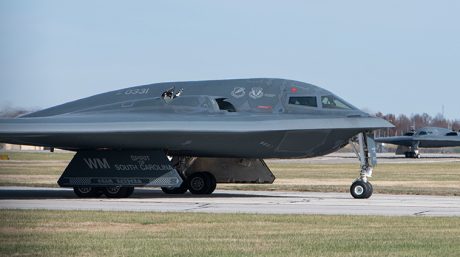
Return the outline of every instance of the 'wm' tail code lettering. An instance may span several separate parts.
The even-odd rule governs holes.
[[[83,158],[84,162],[87,164],[90,169],[110,169],[110,166],[106,159],[107,158]]]

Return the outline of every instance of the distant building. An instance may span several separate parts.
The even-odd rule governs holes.
[[[7,151],[41,151],[45,150],[44,147],[38,146],[21,145],[7,144],[0,144],[0,150]]]

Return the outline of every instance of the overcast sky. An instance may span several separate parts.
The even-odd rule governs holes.
[[[446,117],[460,119],[460,1],[400,1],[268,1],[236,1],[170,1],[18,1],[0,0],[0,106],[6,106],[43,108],[99,93],[131,86],[158,82],[236,78],[273,77],[298,80],[318,85],[332,91],[356,106],[367,110],[408,114],[426,112],[433,116],[441,112],[444,105]]]

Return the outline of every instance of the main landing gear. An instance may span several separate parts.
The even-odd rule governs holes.
[[[420,158],[419,147],[420,142],[416,142],[411,145],[412,146],[405,148],[408,150],[403,154],[405,154],[405,158]]]
[[[216,188],[217,183],[215,177],[211,173],[205,172],[198,172],[191,174],[188,178],[184,179],[184,181],[181,186],[177,188],[163,187],[161,188],[164,193],[169,194],[183,194],[189,191],[193,194],[212,194]]]
[[[353,197],[359,199],[364,199],[368,198],[372,195],[373,191],[373,186],[367,179],[372,176],[373,166],[377,165],[376,164],[376,159],[375,144],[372,137],[364,133],[360,133],[357,137],[358,144],[359,150],[356,146],[356,142],[352,141],[351,144],[361,163],[361,168],[359,178],[355,179],[350,188],[350,192]]]
[[[95,198],[99,197],[104,194],[106,197],[111,198],[126,198],[130,196],[134,191],[134,187],[125,187],[115,186],[112,186],[108,187],[74,187],[74,192],[78,197],[85,198]]]
[[[416,158],[416,159],[420,158],[420,153],[419,155],[418,151],[414,152],[405,152],[405,158]]]
[[[201,195],[205,195],[212,194],[216,188],[217,183],[215,177],[211,173],[205,172],[198,172],[191,174],[187,179],[186,178],[180,187],[161,187],[162,191],[167,194],[183,194],[189,191],[193,194]],[[97,198],[104,195],[108,198],[126,198],[132,195],[134,191],[134,187],[128,187],[112,186],[110,187],[74,187],[74,192],[78,197],[85,198]]]
[[[196,157],[186,157],[183,156],[179,157],[173,157],[171,161],[173,166],[178,171],[182,178],[183,182],[180,187],[173,188],[171,187],[161,187],[162,191],[167,194],[183,194],[189,191],[193,194],[201,195],[205,195],[212,194],[216,188],[217,182],[215,176],[209,172],[195,171],[190,169],[197,159]]]

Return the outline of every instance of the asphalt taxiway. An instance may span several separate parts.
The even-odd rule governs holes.
[[[71,189],[59,188],[0,187],[0,209],[36,209],[59,210],[91,210],[114,211],[142,211],[165,212],[195,212],[218,213],[247,213],[270,214],[313,214],[336,215],[373,215],[396,216],[460,216],[460,197],[450,196],[387,195],[374,194],[370,199],[353,199],[349,193],[290,192],[252,191],[218,190],[211,196],[200,196],[188,194],[182,195],[166,195],[159,190],[153,189],[137,189],[132,197],[124,199],[110,199],[106,198],[88,199],[77,198]]]

